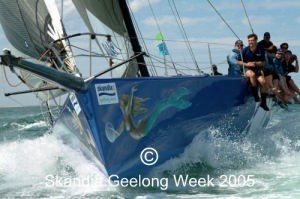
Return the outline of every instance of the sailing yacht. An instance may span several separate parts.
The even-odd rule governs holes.
[[[34,92],[43,105],[49,106],[49,100],[56,101],[57,97],[66,94],[64,105],[59,107],[59,114],[57,118],[52,120],[52,131],[67,143],[74,147],[79,149],[98,165],[99,169],[108,176],[131,177],[151,175],[152,171],[169,160],[180,155],[196,136],[202,133],[206,129],[213,127],[227,129],[221,136],[230,139],[238,139],[243,137],[248,131],[263,127],[268,120],[268,113],[258,108],[254,100],[250,99],[248,91],[249,83],[245,77],[213,76],[202,74],[192,76],[184,75],[171,76],[155,75],[150,72],[150,67],[145,60],[145,54],[141,48],[129,8],[125,0],[72,0],[89,31],[90,32],[67,35],[54,0],[0,0],[0,22],[7,38],[17,51],[25,55],[17,58],[12,50],[5,49],[1,58],[2,64],[10,68],[13,73]],[[87,50],[89,56],[101,56],[106,60],[109,68],[84,78],[75,63],[72,41],[84,36],[88,36],[87,43],[94,41],[100,50]],[[101,78],[102,74],[111,72],[113,78]],[[102,26],[105,32],[97,32],[97,26]],[[77,139],[69,139],[72,135]]]

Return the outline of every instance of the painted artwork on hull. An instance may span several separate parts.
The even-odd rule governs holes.
[[[162,112],[169,108],[174,107],[178,109],[183,110],[191,106],[193,104],[189,101],[182,98],[185,96],[191,94],[190,90],[184,87],[178,87],[169,97],[162,99],[156,103],[154,107],[148,108],[144,107],[146,102],[151,99],[135,96],[135,92],[138,90],[137,85],[134,85],[131,90],[131,93],[127,95],[123,94],[119,101],[121,112],[122,110],[123,120],[117,129],[113,125],[111,122],[106,122],[105,127],[105,133],[108,140],[112,143],[124,132],[128,132],[132,138],[138,140],[146,136],[151,130],[154,126],[157,120]],[[140,116],[140,119],[135,119]]]

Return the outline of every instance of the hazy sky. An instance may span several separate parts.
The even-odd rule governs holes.
[[[217,64],[220,71],[226,74],[227,70],[226,56],[237,39],[234,35],[214,11],[208,2],[204,0],[174,0],[183,24],[192,46],[198,65],[207,72],[210,72],[206,68],[210,66],[210,61],[207,42],[210,43],[211,56],[213,64]],[[169,4],[173,0],[131,0],[130,5],[151,55],[152,54],[159,57],[159,53],[157,49],[158,41],[154,40],[156,34],[161,30],[172,58],[176,63],[191,66],[193,65],[187,49],[180,32]],[[275,45],[279,46],[283,42],[288,42],[294,54],[299,54],[300,46],[299,30],[300,26],[300,1],[290,0],[244,0],[245,5],[252,25],[255,33],[262,39],[263,33],[267,31],[271,33],[271,39]],[[236,34],[247,44],[246,37],[251,31],[240,0],[210,0],[230,25]],[[37,105],[37,102],[32,94],[28,94],[9,98],[4,97],[3,93],[8,92],[27,89],[23,86],[16,88],[9,87],[5,81],[3,75],[1,75],[0,88],[0,106]],[[79,32],[86,32],[86,29],[74,9],[70,0],[65,0],[63,21],[66,27],[67,33],[72,34]],[[0,49],[10,47],[1,29],[0,31]],[[300,86],[300,81],[299,74],[294,74],[294,78]],[[149,6],[149,1],[153,9],[154,17]],[[14,83],[19,81],[14,78],[10,80]]]

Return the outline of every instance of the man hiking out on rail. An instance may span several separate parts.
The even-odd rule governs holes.
[[[257,39],[258,39],[257,35],[253,33],[253,34],[248,35],[248,46],[242,50],[242,57],[238,62],[239,65],[242,66],[244,65],[245,69],[245,75],[249,78],[251,86],[251,89],[256,102],[261,102],[260,105],[265,111],[269,111],[269,109],[266,103],[267,91],[266,82],[262,72],[262,68],[265,66],[264,57],[264,52],[257,48]],[[261,95],[261,99],[259,98],[256,81],[258,81],[260,88]]]

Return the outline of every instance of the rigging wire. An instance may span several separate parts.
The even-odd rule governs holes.
[[[14,102],[20,106],[24,107],[22,106],[25,106],[17,100],[10,96],[9,95],[9,99]],[[2,89],[3,93],[6,93],[5,89],[4,76],[3,78],[4,74],[4,72],[3,70],[2,77]],[[2,67],[3,65],[2,69],[5,70],[3,64]]]
[[[213,67],[212,58],[211,51],[209,43],[208,44],[208,45],[209,58],[211,69],[212,73],[213,72]],[[214,73],[211,74],[213,74],[214,77]]]
[[[194,69],[188,66],[185,65],[188,63],[193,63],[193,61],[189,62],[183,61],[185,62],[178,62],[179,61],[175,62],[176,65],[182,68],[178,68],[178,70],[196,70],[198,69]],[[163,62],[162,58],[152,54],[150,56],[156,61],[159,63],[163,63]],[[212,67],[208,66],[210,67],[203,67],[199,68],[202,70],[203,69],[209,69]],[[224,61],[219,64],[225,63],[226,62],[227,64],[227,60]],[[203,62],[203,64],[205,63],[206,66],[208,64],[206,63],[208,62]],[[183,65],[182,63],[183,63],[185,64]],[[158,65],[157,67],[159,67]]]
[[[159,32],[162,32],[157,19],[153,9],[152,6],[152,5],[150,1],[151,0],[147,0],[152,14],[154,18],[156,25],[157,29],[158,27]]]
[[[150,0],[148,0],[148,2],[150,9],[155,21],[157,27],[160,33],[162,33],[162,32],[157,19],[151,4]],[[171,60],[171,62],[173,65],[173,67],[177,75],[177,70],[172,57],[169,52],[169,56]],[[162,42],[165,42],[164,38],[162,38]]]
[[[168,65],[168,63],[165,63],[164,60],[160,60],[162,59],[154,56],[153,55],[153,59],[157,62],[161,64],[165,64],[169,69],[172,69],[172,66]],[[195,70],[197,69],[192,69],[183,65],[181,65],[182,68],[177,68],[177,71],[184,71],[182,70],[191,71]],[[157,68],[159,68],[164,69],[165,67],[165,66],[163,67],[158,65]],[[177,66],[180,66],[177,62],[176,61]]]
[[[143,43],[143,47],[144,47],[148,55],[149,55],[149,51],[146,44],[143,35],[142,37],[142,33],[138,25],[135,17],[130,6],[128,6],[130,12],[134,22],[136,29],[137,30],[139,35],[140,35],[142,43]],[[149,58],[150,62],[152,67],[150,67],[151,69],[152,74],[156,75],[157,77],[158,75],[158,74],[154,65],[153,61],[152,60],[150,56]],[[138,39],[137,37],[136,39]]]
[[[63,15],[64,9],[63,11],[64,5],[64,0],[61,0],[61,21],[63,21]]]
[[[250,21],[250,19],[247,13],[247,11],[243,2],[243,0],[241,0],[242,5],[247,19],[251,30],[253,34],[254,32],[252,25]]]
[[[9,99],[17,104],[22,107],[26,106],[14,98],[9,96]]]
[[[46,105],[49,116],[50,124],[50,126],[53,126],[54,122],[53,114],[52,114],[51,110],[48,99],[46,102]]]
[[[191,46],[189,41],[184,27],[180,16],[175,3],[174,0],[172,0],[173,6],[170,1],[171,0],[168,0],[168,2],[170,6],[172,12],[174,16],[178,26],[184,39],[188,50],[197,69],[200,75],[202,72],[199,67],[194,54]]]
[[[232,28],[226,21],[222,16],[220,13],[214,6],[211,2],[212,1],[208,0],[207,1],[218,15],[227,26],[237,38],[237,39],[241,40],[238,36],[234,31]],[[245,14],[248,20],[248,22],[250,26],[252,33],[254,33],[251,23],[244,5],[243,0],[241,0],[241,2],[243,6]],[[243,72],[245,76],[245,67],[243,63]],[[241,56],[242,61],[243,61],[243,57]],[[239,52],[242,53],[242,51]]]
[[[230,43],[213,42],[205,41],[193,40],[189,40],[190,43],[196,43],[203,44],[207,45],[207,43],[216,45],[227,46],[232,46],[232,44]],[[171,42],[185,43],[186,42],[185,40],[175,39],[164,39],[164,41]],[[158,40],[154,38],[143,37],[141,36],[134,39],[139,39],[149,41],[154,41]],[[70,45],[68,46],[74,47],[74,45]],[[116,36],[116,38],[118,37],[122,37],[120,36]],[[80,49],[79,47],[76,48]],[[140,35],[142,35],[141,33]],[[138,29],[138,26],[137,27]]]
[[[211,2],[212,1],[208,0],[207,1],[218,15],[227,26],[236,37],[240,40],[239,36],[236,34],[232,28],[226,21],[220,13]]]
[[[241,0],[241,3],[243,7],[245,15],[248,21],[248,23],[250,27],[252,33],[254,34],[254,31],[252,26],[250,20],[249,16],[248,16],[246,8],[243,2],[243,0]],[[241,56],[241,57],[243,64],[243,72],[245,76],[246,70],[245,72],[245,67],[243,59],[243,56]],[[241,55],[242,53],[242,48],[240,51]]]

